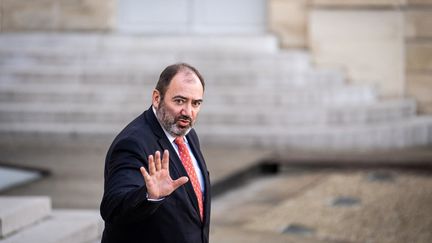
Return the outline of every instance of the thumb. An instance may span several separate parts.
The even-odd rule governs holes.
[[[189,179],[187,178],[189,177],[183,176],[173,181],[173,186],[175,191],[178,187],[179,187],[183,185],[188,182]]]

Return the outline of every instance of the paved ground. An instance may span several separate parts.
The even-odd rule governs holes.
[[[432,176],[424,171],[398,170],[376,167],[377,164],[388,166],[402,166],[428,169],[432,163],[432,148],[421,148],[394,151],[342,153],[333,152],[287,151],[271,152],[267,150],[205,147],[204,151],[210,169],[213,183],[221,182],[234,173],[241,171],[269,158],[282,164],[278,174],[255,177],[244,184],[213,199],[211,236],[212,242],[386,242],[432,242]],[[39,181],[2,192],[8,195],[51,195],[54,208],[84,208],[97,209],[102,195],[103,173],[103,161],[109,141],[102,140],[98,142],[60,143],[43,143],[8,141],[0,143],[0,162],[16,166],[37,168],[50,171],[50,175]],[[331,169],[322,170],[319,163],[329,165]],[[359,165],[370,164],[367,168],[358,169]],[[353,162],[356,166],[356,170],[349,166]],[[338,167],[345,166],[343,170],[333,169]]]
[[[432,238],[432,176],[389,170],[367,171],[309,171],[281,174],[267,178],[262,178],[251,183],[238,190],[232,191],[214,200],[213,209],[213,242],[248,242],[251,235],[264,235],[267,242],[402,242],[431,242]],[[231,236],[234,241],[226,241],[225,230],[228,226],[239,230]]]

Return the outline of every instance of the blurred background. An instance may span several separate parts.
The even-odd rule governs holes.
[[[150,106],[151,93],[162,70],[172,63],[187,62],[199,69],[206,81],[205,100],[196,126],[211,175],[213,191],[211,242],[432,242],[432,236],[432,78],[432,0],[426,0],[172,0],[0,0],[0,222],[0,242],[98,242],[103,224],[98,213],[103,187],[104,156],[114,136],[130,121]]]

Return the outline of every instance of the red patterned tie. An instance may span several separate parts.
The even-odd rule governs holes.
[[[189,151],[184,141],[183,137],[178,137],[175,139],[175,143],[178,147],[180,158],[184,167],[185,168],[191,182],[197,198],[199,209],[201,220],[203,220],[203,198],[202,193],[198,179],[190,156]]]

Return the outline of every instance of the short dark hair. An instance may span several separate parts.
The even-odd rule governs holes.
[[[164,70],[163,70],[156,85],[156,89],[159,91],[161,98],[162,101],[164,97],[170,83],[174,76],[181,71],[185,70],[189,70],[196,74],[198,77],[202,85],[204,91],[205,85],[205,84],[204,80],[202,76],[196,68],[186,63],[178,63],[167,66]]]

